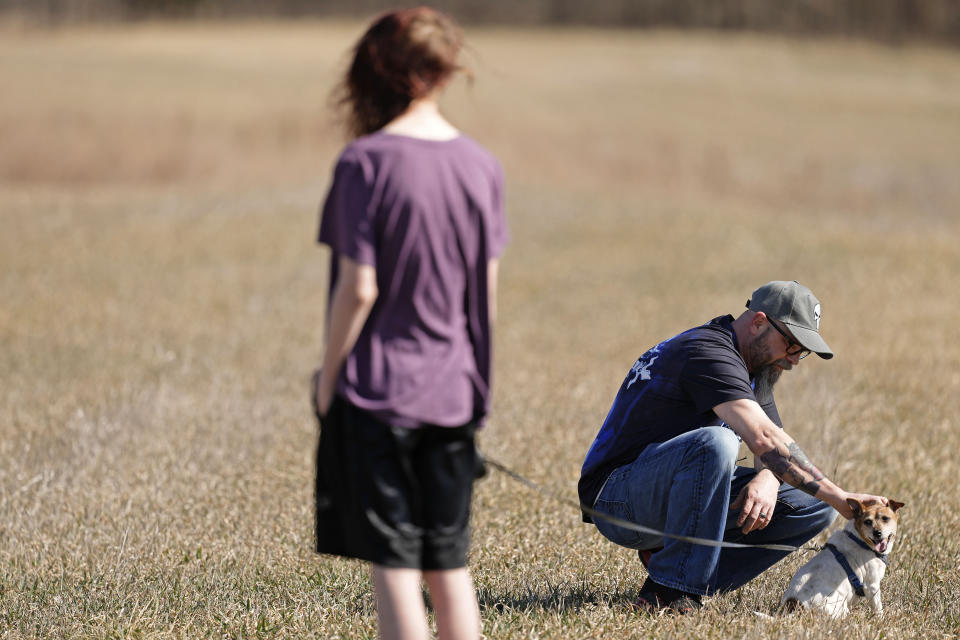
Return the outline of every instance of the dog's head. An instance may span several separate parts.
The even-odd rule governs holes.
[[[853,512],[854,518],[854,527],[861,538],[878,553],[885,554],[891,552],[898,526],[898,511],[904,504],[891,499],[888,506],[881,503],[866,505],[855,499],[851,498],[847,500]]]

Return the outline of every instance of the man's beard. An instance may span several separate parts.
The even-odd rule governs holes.
[[[789,362],[778,361],[770,362],[770,349],[764,340],[758,340],[753,343],[748,351],[748,367],[753,373],[755,398],[761,403],[767,401],[772,395],[774,385],[779,379],[783,368],[789,368]]]
[[[766,402],[772,395],[774,386],[779,379],[782,371],[774,362],[760,369],[754,376],[754,391],[758,402]]]

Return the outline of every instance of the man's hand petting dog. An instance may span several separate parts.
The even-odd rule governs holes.
[[[862,505],[863,507],[878,506],[888,506],[890,502],[887,497],[862,493],[848,493],[846,496],[846,503],[838,511],[845,519],[850,520],[854,519],[857,514],[851,507],[851,500]]]

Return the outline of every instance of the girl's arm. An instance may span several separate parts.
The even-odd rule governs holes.
[[[321,416],[326,414],[332,402],[338,377],[344,362],[355,344],[378,295],[376,272],[373,266],[359,263],[349,258],[341,256],[338,261],[338,279],[335,286],[329,311],[325,350],[322,362],[322,367],[315,376],[316,383],[315,396],[316,409]]]
[[[497,288],[499,265],[499,260],[495,258],[488,261],[488,275],[487,279],[488,285],[488,296],[489,320],[491,327],[495,324],[497,316]]]

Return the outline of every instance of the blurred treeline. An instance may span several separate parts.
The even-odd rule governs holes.
[[[553,25],[689,28],[724,30],[767,31],[814,35],[821,34],[855,36],[889,41],[928,40],[960,44],[960,0],[436,0],[432,2],[376,0],[0,0],[0,14],[26,23],[55,25],[74,22],[131,21],[156,18],[169,19],[229,19],[238,18],[367,17],[379,11],[400,6],[426,3],[450,12],[465,24]]]

